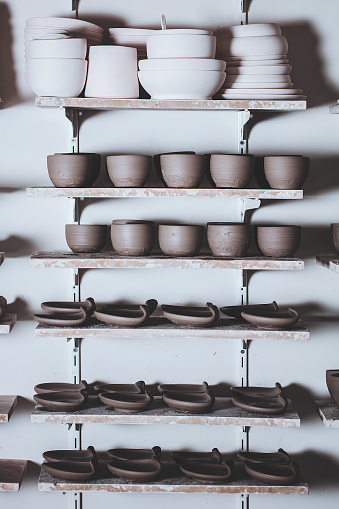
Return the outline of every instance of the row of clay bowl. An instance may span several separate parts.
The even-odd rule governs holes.
[[[111,449],[107,451],[108,460],[100,464],[97,459],[96,450],[91,446],[84,450],[77,451],[71,450],[54,450],[43,452],[44,461],[41,465],[42,469],[57,479],[69,481],[88,481],[102,473],[105,466],[115,476],[131,482],[145,482],[154,481],[160,477],[167,480],[182,473],[187,477],[195,481],[205,483],[222,483],[244,479],[245,472],[252,478],[265,483],[285,485],[295,483],[298,476],[298,466],[282,448],[274,453],[248,452],[243,451],[237,454],[238,460],[242,464],[235,465],[232,459],[225,460],[217,448],[213,448],[211,452],[179,451],[170,451],[171,461],[163,461],[161,447],[155,446],[151,449],[129,449],[125,448]],[[107,478],[107,470],[103,475]]]
[[[143,304],[116,304],[106,305],[97,311],[94,299],[90,298],[83,302],[45,302],[40,305],[47,314],[33,314],[34,319],[42,324],[52,326],[85,326],[92,315],[101,322],[111,326],[119,327],[136,327],[148,325],[150,317],[157,307],[158,303],[155,299],[149,299]],[[247,322],[261,329],[274,330],[285,330],[294,326],[300,318],[298,311],[294,309],[280,310],[275,300],[271,303],[265,304],[221,307],[220,311],[230,320],[235,320],[239,323]],[[199,306],[184,306],[162,305],[163,317],[175,324],[187,327],[208,327],[217,326],[225,322],[219,322],[219,311],[218,307],[208,302],[205,307]],[[157,318],[162,318],[158,314]]]
[[[246,188],[250,183],[255,172],[255,157],[251,155],[217,154],[205,155],[198,155],[194,153],[169,153],[154,156],[154,165],[160,179],[164,185],[170,188],[198,188],[206,175],[212,186],[219,188]],[[47,157],[47,163],[49,176],[55,187],[91,187],[99,176],[101,159],[99,154],[77,153],[79,154],[55,154]],[[270,188],[285,190],[301,189],[308,175],[309,169],[309,159],[299,155],[286,155],[282,156],[264,156],[264,177]],[[143,187],[150,175],[152,166],[152,157],[146,155],[130,154],[128,155],[111,155],[106,158],[108,176],[114,187],[120,188]],[[258,179],[259,186],[263,179]]]
[[[146,256],[150,255],[154,247],[156,239],[156,225],[153,221],[133,220],[113,220],[111,227],[111,240],[113,248],[117,255],[124,256]],[[207,240],[213,256],[222,257],[244,257],[249,247],[251,239],[251,225],[244,223],[211,222],[207,224]],[[204,230],[203,225],[171,224],[159,224],[158,229],[158,239],[160,250],[164,255],[172,257],[190,257],[198,254],[203,244]],[[268,257],[291,257],[299,249],[301,238],[301,227],[293,225],[282,225],[262,226],[255,226],[256,232],[256,243],[261,253]],[[67,246],[75,253],[94,253],[102,250],[107,240],[107,225],[89,225],[67,224],[65,230]]]
[[[181,414],[202,414],[211,411],[216,398],[206,382],[200,384],[158,384],[158,390],[162,397],[163,402],[175,411]],[[154,396],[150,390],[146,388],[145,382],[140,381],[133,384],[107,384],[94,386],[100,400],[106,406],[122,413],[139,413],[150,409],[154,401]],[[79,410],[85,407],[88,402],[87,382],[83,381],[79,384],[55,383],[46,383],[35,386],[36,393],[33,399],[48,411],[61,411],[70,412]],[[276,383],[275,388],[257,387],[231,387],[232,403],[243,410],[252,413],[272,415],[283,413],[287,407],[288,403],[280,384]]]

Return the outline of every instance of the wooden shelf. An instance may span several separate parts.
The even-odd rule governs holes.
[[[91,491],[96,492],[137,493],[186,493],[221,494],[284,494],[307,495],[309,491],[308,486],[302,479],[296,484],[287,486],[266,484],[250,478],[245,472],[243,466],[239,463],[236,464],[235,480],[229,482],[224,484],[205,484],[189,479],[183,475],[177,466],[169,462],[162,462],[163,466],[163,470],[159,480],[145,483],[133,482],[129,482],[113,475],[107,468],[103,461],[100,465],[98,473],[94,479],[86,482],[70,481],[61,481],[57,479],[41,469],[38,485],[39,491],[50,492],[87,492]]]
[[[315,402],[320,416],[326,428],[339,428],[339,410],[338,408],[332,399],[328,400],[319,400]]]
[[[334,104],[329,107],[329,112],[332,114],[339,114],[339,104]]]
[[[0,492],[18,492],[20,488],[27,466],[27,461],[25,460],[0,459]]]
[[[176,258],[170,257],[160,254],[156,254],[145,257],[127,257],[119,256],[112,252],[96,253],[44,252],[34,252],[30,258],[30,266],[37,268],[70,268],[74,269],[105,268],[150,268],[157,269],[161,268],[202,269],[232,269],[255,270],[300,270],[304,269],[304,262],[296,258],[276,258],[258,257],[230,258],[214,257],[210,255],[201,255],[194,257],[184,257]]]
[[[303,199],[303,190],[287,190],[265,189],[233,189],[199,188],[195,189],[173,188],[158,187],[154,188],[69,188],[43,187],[32,187],[26,189],[28,197],[58,197],[81,198],[150,198],[167,197],[184,198],[188,197],[207,198],[238,198],[278,200],[299,199]]]
[[[81,338],[87,337],[112,338],[188,338],[219,339],[235,339],[252,340],[256,339],[269,340],[309,340],[311,335],[309,331],[300,320],[297,325],[289,330],[279,331],[259,329],[248,323],[236,323],[231,320],[221,318],[216,326],[209,328],[189,327],[183,327],[169,322],[166,318],[160,317],[151,317],[147,325],[140,327],[125,327],[111,326],[103,323],[92,317],[87,325],[82,327],[59,327],[40,324],[35,328],[35,337],[42,337]]]
[[[339,273],[339,257],[338,257],[334,255],[322,255],[320,256],[316,256],[316,263],[334,272]]]
[[[13,411],[17,404],[17,396],[0,395],[0,423],[7,423],[12,415]]]
[[[135,414],[117,412],[111,407],[103,405],[97,396],[90,396],[86,408],[73,412],[53,412],[45,410],[42,406],[37,405],[31,415],[31,421],[35,423],[55,423],[70,424],[99,423],[122,424],[186,424],[209,425],[267,426],[292,427],[300,427],[300,418],[290,402],[285,412],[280,415],[271,415],[250,413],[232,405],[231,398],[217,397],[212,411],[206,414],[191,415],[178,413],[163,403],[161,396],[156,396],[150,410]]]
[[[305,110],[307,104],[305,100],[292,100],[288,101],[270,100],[165,100],[139,99],[114,99],[92,98],[70,98],[48,97],[36,97],[35,104],[40,107],[52,107],[81,109],[110,110],[124,109],[165,110],[191,110],[195,111],[210,110],[239,110],[286,111]]]
[[[5,254],[4,252],[0,252],[0,265],[2,265],[5,259]]]
[[[12,330],[17,320],[17,315],[15,314],[9,314],[5,313],[1,318],[0,323],[0,335],[2,335],[9,334]]]

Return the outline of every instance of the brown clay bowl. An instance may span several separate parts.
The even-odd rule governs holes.
[[[158,233],[159,237],[159,245],[162,253],[168,256],[195,256],[200,250],[202,245],[204,228],[200,225],[184,225],[164,224],[160,224]]]
[[[190,154],[195,155],[195,151],[185,151],[181,152],[172,152],[160,154],[157,154],[153,155],[153,161],[155,170],[158,177],[165,187],[167,185],[163,177],[161,170],[160,159],[162,155],[167,155],[174,154],[179,155],[186,154]]]
[[[127,154],[129,155],[115,155],[107,156],[106,160],[107,164],[107,170],[108,176],[114,186],[119,188],[130,187],[134,187],[139,188],[144,186],[150,174],[152,165],[152,157],[145,155]]]
[[[293,225],[281,225],[277,226],[257,226],[257,243],[259,249],[264,256],[271,257],[292,257],[299,247],[301,240],[301,227]]]
[[[108,469],[115,475],[129,481],[137,481],[141,482],[152,481],[156,479],[159,475],[161,471],[162,467],[160,461],[153,459],[135,460],[121,460],[115,459],[107,464]]]
[[[245,468],[248,475],[255,479],[265,483],[272,484],[276,484],[287,485],[291,484],[295,482],[297,478],[297,465],[293,462],[286,464],[263,463],[255,464],[245,461]]]
[[[161,172],[166,185],[170,188],[198,188],[205,174],[208,160],[206,156],[204,155],[172,153],[173,154],[164,154],[160,155],[160,162]]]
[[[214,403],[215,399],[210,391],[206,391],[205,393],[164,393],[162,397],[164,402],[165,403],[177,412],[181,413],[196,414],[205,413],[209,411],[212,407]]]
[[[162,305],[161,307],[166,318],[176,324],[189,327],[209,327],[214,325],[219,320],[219,311],[217,307],[211,303],[207,302],[206,307],[190,306],[182,306]]]
[[[214,256],[240,257],[244,256],[249,246],[251,238],[251,228],[249,224],[241,223],[223,223],[213,222],[207,224],[207,238],[209,246]]]
[[[47,163],[49,176],[55,187],[91,187],[99,176],[100,170],[101,156],[98,154],[84,153],[68,154],[56,154],[47,156]]]
[[[174,461],[180,465],[188,462],[209,463],[218,464],[222,463],[222,456],[217,448],[213,448],[211,452],[202,452],[180,451],[172,451],[171,456]]]
[[[249,313],[264,313],[268,311],[272,312],[280,310],[277,304],[274,300],[272,303],[264,304],[241,305],[239,306],[225,306],[220,308],[220,311],[226,316],[234,318],[238,321],[244,321],[241,315],[242,312]]]
[[[100,225],[66,224],[65,228],[66,242],[71,250],[76,253],[92,253],[101,251],[105,244],[107,236],[107,225]]]
[[[197,462],[193,461],[191,462],[187,462],[181,465],[180,464],[180,469],[187,477],[199,482],[206,483],[223,483],[227,481],[231,480],[233,467],[233,462],[231,461],[221,463],[217,464],[213,463]]]
[[[82,302],[44,302],[41,304],[41,308],[48,313],[53,314],[69,314],[67,313],[73,314],[78,311],[82,308],[86,309],[88,316],[91,316],[96,307],[94,300],[92,297],[86,299],[86,301]]]
[[[73,411],[81,409],[87,401],[88,397],[86,391],[82,390],[77,392],[66,391],[60,392],[51,392],[43,394],[35,394],[33,397],[36,402],[41,405],[45,408],[50,411],[61,411],[59,412],[68,411]]]
[[[289,464],[291,461],[289,454],[285,452],[282,448],[279,448],[277,453],[266,453],[254,452],[242,451],[237,454],[240,461],[250,463],[256,464],[260,463],[273,464],[271,463],[278,464]]]
[[[143,325],[148,321],[150,315],[157,306],[157,302],[155,299],[151,299],[143,305],[115,305],[111,307],[105,306],[101,311],[94,311],[94,316],[100,321],[109,325],[125,327],[135,327]]]
[[[242,398],[238,397],[236,398],[232,398],[232,403],[236,406],[242,409],[251,413],[258,413],[262,414],[273,415],[282,413],[286,410],[287,406],[287,401],[280,397],[274,398],[265,398],[261,399],[255,398]]]
[[[87,388],[87,382],[83,380],[79,384],[65,383],[45,383],[39,384],[34,386],[34,389],[37,394],[43,394],[53,392],[75,392],[80,391]]]
[[[339,253],[339,224],[337,223],[332,223],[331,226],[331,236],[333,245],[336,251]]]
[[[264,170],[265,176],[271,188],[275,189],[290,190],[301,189],[307,178],[309,171],[310,159],[299,155],[286,155],[284,156],[268,156],[264,157]]]
[[[127,460],[131,461],[150,460],[154,459],[160,461],[161,455],[161,448],[158,446],[156,446],[151,449],[121,449],[123,448],[115,449],[111,449],[107,451],[108,456],[116,460],[122,461]]]
[[[126,220],[113,220],[111,227],[111,239],[113,248],[118,255],[125,256],[145,256],[150,254],[154,246],[155,240],[155,224],[150,221]]]
[[[339,408],[339,370],[326,370],[326,382],[328,389],[329,392],[331,396],[338,408]]]
[[[94,386],[94,390],[98,392],[114,392],[125,393],[140,394],[140,393],[144,394],[146,389],[145,388],[145,381],[139,381],[134,384],[99,384]]]
[[[274,388],[268,387],[270,388],[264,387],[231,387],[230,390],[233,396],[237,397],[256,398],[262,399],[265,398],[272,398],[277,397],[281,395],[284,397],[282,388],[279,382],[277,382]]]
[[[94,447],[90,446],[85,450],[55,450],[47,451],[43,453],[43,458],[48,462],[88,462],[96,458],[96,453]]]
[[[299,321],[300,315],[296,310],[289,307],[287,311],[278,311],[259,313],[248,313],[242,312],[241,315],[246,321],[259,328],[269,330],[284,330],[292,327]]]
[[[113,407],[116,411],[126,413],[136,413],[141,412],[147,410],[152,403],[154,398],[150,392],[146,391],[144,394],[128,393],[120,393],[116,392],[108,393],[99,393],[99,397],[102,403],[106,404],[105,405]]]
[[[81,307],[79,311],[71,313],[61,314],[62,313],[46,314],[34,314],[33,319],[38,322],[45,325],[56,326],[80,326],[85,324],[88,318],[87,310]]]
[[[84,462],[76,461],[73,462],[69,461],[62,461],[58,462],[50,462],[42,463],[41,467],[47,472],[51,475],[58,479],[66,480],[71,481],[86,481],[91,479],[95,474],[96,469],[95,464],[91,461],[82,461]]]
[[[206,382],[202,383],[204,384],[159,384],[157,388],[160,394],[169,393],[167,392],[174,393],[205,393],[206,389]]]
[[[251,181],[254,171],[254,164],[255,160],[254,156],[249,154],[244,155],[216,154],[212,154],[210,161],[210,171],[212,179],[218,188],[246,188]]]

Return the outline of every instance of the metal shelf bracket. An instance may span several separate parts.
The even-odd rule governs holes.
[[[238,118],[238,154],[244,154],[248,153],[248,141],[247,124],[249,121],[251,117],[251,112],[248,110],[242,110],[237,112]]]
[[[239,9],[238,16],[239,24],[247,24],[248,22],[248,0],[238,0],[239,4]]]
[[[78,18],[78,10],[79,0],[67,0],[68,4],[68,17],[73,18]]]

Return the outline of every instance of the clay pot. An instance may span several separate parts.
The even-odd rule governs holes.
[[[159,225],[159,245],[161,250],[165,255],[172,256],[194,256],[200,251],[202,244],[204,227],[199,225],[180,225],[167,224],[163,225]]]
[[[90,153],[83,153],[69,154],[56,154],[47,156],[48,173],[51,180],[55,187],[91,187],[99,176],[100,170],[101,158],[100,154]]]
[[[222,188],[244,188],[248,186],[253,176],[255,159],[253,155],[212,154],[210,161],[210,168],[211,176],[217,187]]]
[[[207,223],[207,240],[213,255],[218,256],[240,257],[244,256],[249,246],[251,237],[251,228],[249,224],[241,223]]]
[[[172,155],[176,154],[177,155],[186,154],[190,154],[195,155],[195,151],[185,151],[181,152],[172,152],[160,154],[155,154],[153,157],[153,161],[155,170],[158,177],[165,187],[167,185],[163,177],[161,169],[160,160],[160,159],[162,155],[168,155],[172,154]]]
[[[171,188],[198,188],[206,172],[207,160],[206,156],[193,154],[162,154],[160,157],[161,172],[166,185]]]
[[[288,155],[286,156],[268,156],[264,157],[264,170],[265,176],[271,188],[276,189],[284,189],[288,190],[301,189],[307,178],[309,171],[309,158],[297,155],[298,156]]]
[[[273,257],[292,257],[300,246],[301,236],[301,227],[293,225],[280,225],[278,226],[257,226],[257,241],[258,247],[264,256]]]
[[[150,221],[126,220],[113,220],[111,227],[111,237],[113,248],[118,255],[127,256],[142,256],[149,255],[154,246],[155,240],[155,224]]]
[[[107,236],[107,225],[88,225],[68,224],[65,226],[66,242],[71,250],[76,253],[92,253],[101,251],[105,244]]]
[[[338,408],[339,408],[339,370],[337,369],[335,370],[326,370],[326,382],[328,389],[329,392],[331,396]]]
[[[152,165],[152,156],[142,155],[130,154],[128,155],[115,155],[107,156],[106,160],[107,162],[107,170],[108,176],[115,187],[143,187],[150,174]]]
[[[332,223],[331,226],[331,232],[332,242],[335,249],[339,254],[339,223]]]

